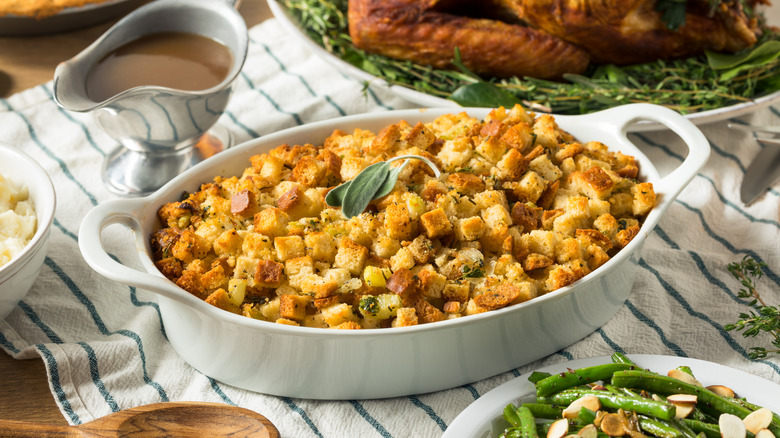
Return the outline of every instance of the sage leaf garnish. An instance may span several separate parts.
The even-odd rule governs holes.
[[[341,207],[344,215],[349,218],[359,215],[366,209],[371,201],[386,196],[392,191],[401,172],[408,161],[399,166],[391,168],[390,164],[394,161],[400,160],[417,159],[426,163],[433,171],[437,179],[442,175],[436,165],[425,157],[414,155],[405,155],[392,158],[386,161],[375,163],[365,168],[353,179],[342,184],[327,193],[325,200],[330,207]]]
[[[363,212],[368,205],[374,198],[374,196],[381,185],[387,177],[389,172],[389,167],[386,162],[378,162],[367,167],[356,176],[346,190],[344,201],[342,204],[342,212],[347,218],[356,216]]]
[[[330,206],[335,207],[340,207],[343,205],[343,201],[346,195],[346,192],[352,181],[348,181],[336,187],[328,192],[325,198],[326,203]]]

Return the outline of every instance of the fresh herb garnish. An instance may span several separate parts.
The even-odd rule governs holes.
[[[462,273],[461,278],[481,278],[485,276],[485,272],[483,268],[477,267],[473,268],[467,265],[464,265],[461,270]]]
[[[655,9],[662,13],[662,21],[666,24],[668,29],[675,31],[685,24],[685,17],[687,2],[687,0],[657,0]]]
[[[375,163],[365,168],[353,179],[344,183],[329,191],[325,198],[326,203],[332,207],[341,207],[343,215],[349,218],[359,215],[366,209],[371,201],[388,195],[394,188],[400,172],[410,159],[418,159],[427,164],[433,171],[437,179],[441,174],[436,165],[425,157],[414,155],[396,156],[388,160]],[[404,159],[408,160],[399,166],[390,167],[391,162]]]
[[[288,9],[312,40],[337,57],[394,85],[402,85],[432,96],[453,99],[472,106],[495,107],[496,98],[503,99],[503,93],[510,93],[531,110],[561,114],[584,114],[623,104],[644,102],[662,105],[686,114],[715,109],[750,101],[759,96],[780,90],[780,59],[763,58],[763,62],[751,62],[732,79],[724,80],[720,77],[725,71],[713,69],[705,55],[677,60],[660,60],[655,62],[620,67],[613,65],[594,65],[583,75],[567,75],[564,83],[532,78],[482,79],[463,71],[439,69],[368,53],[355,47],[349,35],[347,13],[348,0],[278,0]],[[749,57],[765,41],[780,41],[780,32],[765,26],[758,44],[753,48],[747,49],[740,54]],[[715,7],[724,0],[711,0],[711,7]],[[657,0],[662,3],[675,0]]]
[[[767,305],[756,289],[755,280],[759,280],[763,275],[766,264],[758,262],[746,255],[741,262],[735,262],[728,265],[729,272],[741,283],[742,287],[738,292],[739,298],[749,298],[750,300],[747,304],[755,310],[739,314],[739,319],[736,323],[724,325],[725,330],[729,331],[733,330],[742,331],[743,336],[754,338],[761,333],[769,334],[774,338],[770,343],[776,348],[768,350],[764,347],[752,347],[748,354],[751,359],[758,359],[765,358],[771,353],[780,354],[780,309],[776,306]]]

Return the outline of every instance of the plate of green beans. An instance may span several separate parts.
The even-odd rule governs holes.
[[[752,374],[703,360],[659,355],[615,355],[576,360],[546,367],[524,374],[497,387],[479,398],[456,417],[444,433],[443,438],[605,438],[610,436],[675,438],[780,438],[780,385]]]

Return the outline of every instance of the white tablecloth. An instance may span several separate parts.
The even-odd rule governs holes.
[[[57,107],[52,98],[51,82],[0,100],[0,141],[14,145],[39,161],[53,178],[59,199],[49,251],[40,275],[28,295],[0,325],[0,347],[14,358],[44,360],[53,397],[70,424],[84,423],[123,408],[162,401],[199,400],[233,404],[252,409],[268,417],[286,437],[436,437],[442,432],[465,407],[497,385],[538,366],[618,351],[695,357],[742,369],[780,384],[780,356],[758,361],[748,360],[748,348],[758,343],[769,344],[767,336],[751,340],[723,329],[749,307],[735,295],[739,285],[726,270],[727,264],[749,255],[769,266],[760,286],[767,300],[780,305],[780,226],[778,212],[780,197],[777,185],[748,208],[740,202],[738,192],[746,167],[761,148],[749,133],[731,130],[722,122],[702,127],[714,150],[708,163],[674,203],[645,244],[634,287],[628,301],[608,323],[579,342],[544,359],[488,379],[441,392],[389,399],[321,402],[263,395],[228,386],[201,374],[182,360],[166,340],[154,294],[107,281],[87,266],[77,248],[77,232],[82,216],[97,204],[115,197],[103,186],[100,175],[101,161],[116,145],[87,114],[70,113]],[[251,29],[249,55],[235,94],[219,124],[232,131],[238,143],[284,128],[344,115],[415,107],[378,86],[367,88],[315,57],[286,35],[273,19]],[[679,165],[687,149],[668,132],[650,132],[632,136],[662,172]],[[124,264],[137,263],[135,251],[120,234],[105,244]],[[737,121],[780,125],[780,110],[767,107]]]

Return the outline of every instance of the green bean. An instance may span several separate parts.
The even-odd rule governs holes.
[[[504,408],[503,415],[504,419],[512,426],[519,427],[521,423],[520,419],[517,413],[517,408],[514,404],[510,403]]]
[[[581,425],[593,424],[595,421],[597,416],[596,412],[593,411],[585,407],[581,407],[577,417],[577,423]]]
[[[557,419],[562,418],[563,407],[550,404],[540,403],[523,403],[522,406],[527,407],[536,418]]]
[[[558,391],[576,386],[598,381],[609,380],[615,371],[626,370],[634,368],[632,364],[616,363],[582,368],[552,375],[536,383],[536,390],[537,396],[546,396]]]
[[[533,371],[528,378],[528,381],[534,384],[535,384],[543,379],[552,375],[553,374],[545,372]]]
[[[521,435],[522,438],[538,438],[536,427],[536,420],[531,412],[529,408],[522,406],[517,409],[517,415],[520,421],[520,425]]]
[[[639,425],[641,429],[650,434],[662,438],[682,438],[683,435],[681,431],[665,422],[653,418],[642,416],[639,420]]]
[[[708,389],[688,384],[679,380],[654,373],[638,370],[615,371],[611,383],[616,386],[645,389],[649,391],[665,394],[685,393],[697,395],[698,401],[696,405],[705,411],[710,410],[716,412],[716,417],[723,413],[728,413],[744,418],[753,411],[732,399],[718,395]],[[772,423],[770,430],[777,436],[780,432],[780,427]]]
[[[651,399],[615,394],[606,391],[574,389],[568,389],[549,396],[539,398],[536,400],[558,404],[569,404],[577,399],[586,395],[593,395],[598,398],[602,406],[614,409],[622,409],[625,411],[634,411],[638,414],[642,414],[666,420],[674,419],[676,409],[673,405],[664,401],[656,401]]]
[[[704,433],[707,438],[721,438],[720,430],[718,425],[706,422],[696,420],[692,419],[683,419],[682,421],[692,430],[697,433]]]
[[[695,377],[690,367],[686,366],[679,366],[676,368],[680,371],[684,372],[692,377],[696,378]]]
[[[619,363],[628,364],[636,366],[637,365],[624,354],[619,352],[616,352],[611,355],[612,362],[615,363]]]
[[[511,427],[506,429],[505,429],[500,438],[520,438],[522,437],[522,433],[519,427]]]

